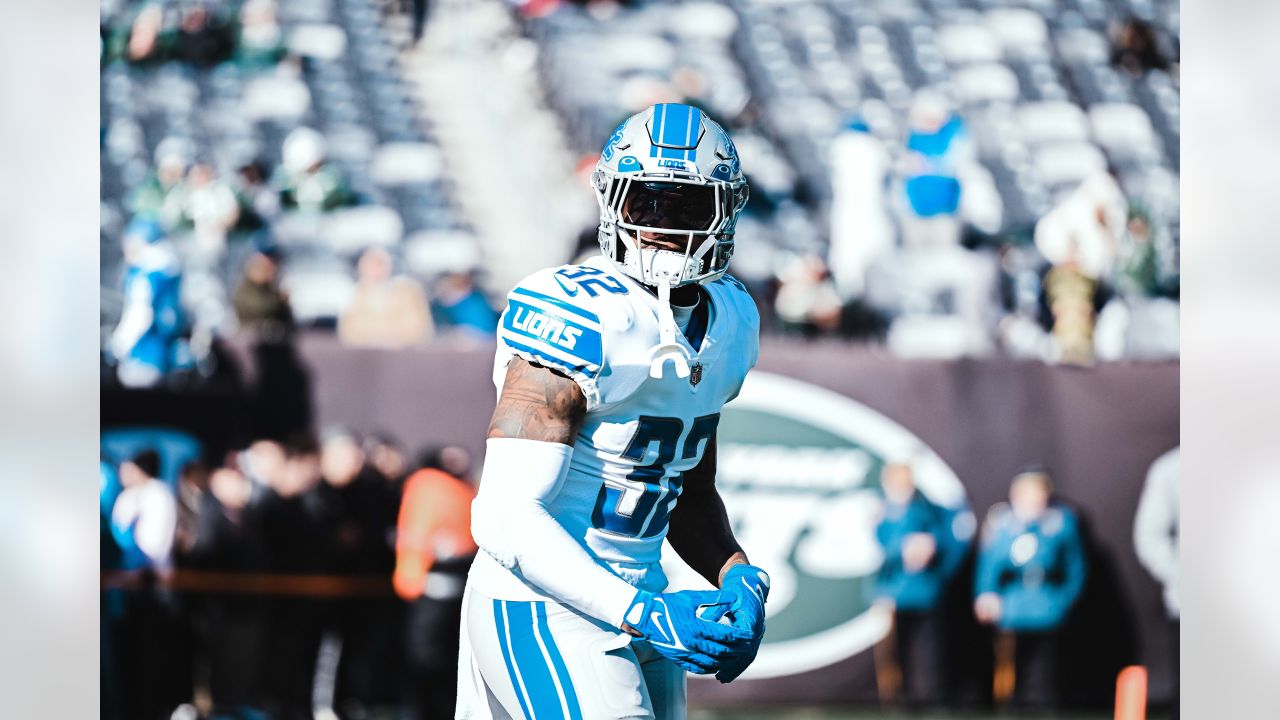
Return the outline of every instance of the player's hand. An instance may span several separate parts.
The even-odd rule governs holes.
[[[686,591],[658,594],[639,590],[626,614],[622,628],[631,634],[644,639],[660,654],[691,673],[706,674],[718,671],[726,659],[736,656],[751,639],[749,634],[731,625],[720,624],[715,621],[727,612],[730,600],[723,593],[712,591]]]
[[[765,631],[765,603],[769,592],[770,582],[768,574],[760,568],[746,564],[738,564],[731,567],[723,576],[721,593],[732,599],[726,612],[732,626],[750,634],[750,640],[735,657],[728,660],[716,674],[716,678],[723,683],[728,683],[735,679],[754,661]]]

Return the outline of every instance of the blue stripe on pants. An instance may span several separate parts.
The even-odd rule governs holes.
[[[503,601],[494,600],[493,604],[497,637],[508,672],[511,684],[524,716],[528,720],[533,720],[523,697],[520,680],[517,675],[508,645],[509,639],[505,622],[503,616]]]
[[[534,716],[538,720],[565,720],[560,696],[534,632],[533,602],[508,601],[507,605],[509,624],[508,629],[511,639],[515,665],[527,689]]]
[[[545,643],[557,676],[564,691],[566,700],[570,715],[570,720],[582,720],[582,716],[579,702],[566,666],[560,653],[556,646],[548,624],[545,603],[538,603],[536,607],[538,623],[541,635]]]

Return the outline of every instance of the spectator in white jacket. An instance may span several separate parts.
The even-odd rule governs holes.
[[[1171,718],[1178,718],[1180,609],[1179,586],[1179,448],[1175,448],[1158,457],[1148,472],[1134,521],[1134,537],[1135,549],[1139,559],[1150,574],[1163,585],[1165,606],[1169,622],[1170,668],[1173,685],[1171,711]]]

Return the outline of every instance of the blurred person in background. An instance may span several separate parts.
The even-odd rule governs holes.
[[[257,247],[245,261],[242,279],[233,292],[233,306],[241,329],[261,341],[281,341],[291,336],[293,329],[293,316],[288,297],[279,282],[279,250],[273,246]]]
[[[207,700],[197,693],[196,707],[202,714],[238,718],[251,718],[262,709],[262,676],[264,665],[267,603],[262,597],[243,593],[211,593],[205,595],[198,626],[207,647],[207,666],[202,669],[201,677],[208,694]],[[237,573],[261,573],[266,563],[261,511],[267,487],[257,486],[236,467],[220,467],[209,474],[206,492],[201,494],[195,541],[185,553],[186,564],[195,569]]]
[[[170,371],[191,366],[191,359],[184,338],[186,319],[180,303],[181,270],[176,252],[166,240],[164,230],[153,216],[138,216],[131,221],[124,234],[123,245],[126,268],[122,290],[124,305],[120,320],[111,337],[110,350],[118,362],[118,377],[124,386],[134,388],[154,387]]]
[[[398,507],[400,490],[408,470],[408,462],[401,444],[390,434],[383,432],[377,432],[366,435],[363,448],[367,463],[380,477],[387,487],[394,491],[395,501]]]
[[[1087,178],[1036,224],[1034,234],[1035,246],[1051,265],[1043,280],[1045,298],[1053,319],[1051,334],[1056,344],[1058,358],[1064,362],[1088,365],[1094,361],[1093,334],[1101,282],[1109,278],[1114,268],[1120,233],[1124,230],[1129,212],[1128,202],[1115,179],[1107,172],[1101,171]]]
[[[108,589],[104,582],[100,595],[100,714],[101,720],[117,720],[120,716],[120,669],[117,662],[118,627],[123,608],[122,592],[117,589]],[[99,542],[100,570],[105,577],[106,573],[122,570],[124,553],[112,534],[111,510],[121,489],[117,470],[114,464],[105,458],[100,458],[100,508],[99,521],[100,525]]]
[[[393,577],[396,593],[411,605],[405,634],[411,689],[409,702],[415,720],[445,720],[454,718],[463,587],[477,548],[471,534],[470,519],[475,489],[466,479],[470,464],[469,454],[461,447],[449,446],[425,452],[418,469],[407,479],[397,524],[396,563]]]
[[[876,537],[885,555],[876,577],[874,587],[875,603],[893,613],[893,630],[876,650],[877,682],[885,701],[901,700],[912,706],[944,705],[949,684],[947,674],[949,652],[942,602],[945,588],[964,558],[973,534],[973,519],[968,510],[953,511],[931,502],[917,489],[910,464],[903,462],[886,463],[880,477],[884,500],[883,515],[876,528]]]
[[[916,96],[909,110],[906,151],[901,160],[901,170],[906,207],[902,215],[903,245],[909,249],[949,247],[959,244],[961,232],[960,207],[962,187],[959,179],[961,166],[974,162],[974,150],[964,122],[953,110],[945,97],[935,91],[921,90]]]
[[[276,3],[272,0],[248,0],[240,7],[238,35],[233,59],[242,67],[251,71],[273,68],[286,56],[283,32],[278,21]]]
[[[245,276],[233,295],[233,303],[239,320],[248,330],[253,341],[251,348],[258,373],[248,396],[251,436],[282,440],[310,431],[312,417],[310,373],[297,352],[293,330],[293,316],[287,296],[279,284],[279,257],[271,245],[261,244],[246,262]]]
[[[281,200],[279,193],[271,187],[267,180],[268,172],[264,163],[260,160],[254,160],[240,166],[233,182],[233,187],[239,208],[235,231],[253,236],[262,231],[280,214]]]
[[[163,2],[153,2],[142,5],[130,22],[120,24],[112,43],[120,49],[111,55],[123,58],[131,64],[151,64],[167,59],[172,49],[174,34],[171,28],[165,28],[164,7]]]
[[[289,133],[282,146],[282,162],[275,180],[284,207],[309,212],[322,212],[353,204],[355,200],[339,170],[327,162],[327,145],[323,135],[314,129],[304,126],[295,129]]]
[[[111,518],[112,535],[122,552],[121,567],[135,576],[137,583],[126,595],[116,634],[117,664],[121,686],[120,701],[121,717],[142,720],[161,720],[190,698],[190,675],[175,658],[180,657],[180,620],[174,595],[156,584],[172,577],[177,508],[173,491],[160,477],[160,455],[154,450],[144,450],[120,465],[119,476],[122,489],[112,509]]]
[[[318,549],[325,557],[326,572],[356,577],[390,576],[394,566],[391,531],[394,516],[389,507],[393,501],[381,477],[367,464],[360,438],[348,428],[336,427],[327,430],[322,445],[320,459],[321,482],[315,490],[324,544]],[[393,652],[395,632],[387,632],[382,620],[391,614],[392,598],[352,597],[326,601],[326,630],[340,641],[340,651],[334,695],[334,707],[342,717],[360,717],[379,699],[378,682],[385,679],[383,664]]]
[[[324,544],[327,533],[314,491],[320,480],[320,459],[317,445],[311,437],[302,435],[290,438],[284,446],[284,458],[277,458],[274,446],[264,445],[250,452],[262,461],[254,463],[269,491],[264,494],[262,507],[266,569],[274,574],[318,574],[325,570]],[[267,633],[263,643],[270,653],[263,677],[265,707],[272,720],[314,720],[313,689],[322,629],[321,602],[311,596],[283,594],[267,598]]]
[[[1161,51],[1155,28],[1149,23],[1135,17],[1130,17],[1121,21],[1112,23],[1109,31],[1111,47],[1110,52],[1110,61],[1113,66],[1135,78],[1141,77],[1151,70],[1170,70],[1171,64]]]
[[[441,328],[455,328],[475,338],[487,341],[491,339],[497,327],[498,313],[492,306],[482,290],[476,285],[474,271],[449,272],[439,277],[434,284],[430,313]]]
[[[774,304],[776,313],[784,328],[798,332],[808,337],[835,333],[841,325],[842,303],[826,265],[818,255],[805,255],[795,258],[778,272],[779,286]]]
[[[201,264],[206,267],[213,267],[225,252],[228,232],[237,224],[240,207],[234,192],[229,185],[218,178],[212,166],[201,163],[192,166],[187,175],[187,188],[182,211],[183,225],[190,225],[193,230],[196,254]]]
[[[188,188],[186,181],[188,170],[194,160],[195,152],[194,144],[187,138],[167,137],[158,144],[154,153],[155,170],[149,174],[142,183],[130,190],[127,201],[128,210],[136,216],[149,216],[157,218],[168,228],[178,227],[182,222]]]
[[[119,476],[122,489],[112,508],[113,535],[124,551],[124,567],[133,570],[146,570],[166,576],[172,568],[172,554],[177,518],[177,507],[174,494],[167,484],[158,477],[160,470],[160,457],[155,450],[146,450],[120,465]]]
[[[887,202],[887,185],[890,160],[888,152],[883,143],[871,133],[866,123],[857,117],[833,140],[831,148],[831,176],[832,190],[829,261],[832,277],[842,298],[848,300],[862,295],[865,289],[865,275],[872,261],[894,249],[895,230]]]
[[[356,266],[357,284],[350,303],[338,319],[338,336],[345,345],[357,347],[403,348],[423,345],[433,336],[434,330],[425,294],[420,284],[409,276],[393,274],[393,263],[391,255],[381,247],[371,247],[362,253]]]
[[[1075,512],[1061,504],[1051,502],[1052,484],[1048,472],[1034,468],[1015,475],[1010,488],[1009,503],[999,503],[990,510],[984,523],[974,583],[974,611],[979,622],[997,627],[997,685],[1004,685],[1012,657],[1012,701],[1019,706],[1044,709],[1059,706],[1062,677],[1059,668],[1060,631],[1084,586],[1088,565]]]
[[[902,247],[874,268],[875,277],[868,278],[876,306],[895,316],[888,338],[891,350],[907,356],[956,357],[985,354],[990,350],[997,307],[996,292],[997,267],[993,256],[961,246],[968,178],[983,178],[965,123],[942,94],[928,89],[918,92],[909,110],[909,130],[905,148],[897,169],[903,180],[899,201]],[[985,208],[979,215],[992,214]]]
[[[175,58],[188,63],[197,68],[206,69],[223,62],[230,57],[235,45],[235,36],[226,17],[222,15],[225,5],[211,3],[204,0],[196,0],[185,4],[182,8],[174,50]]]
[[[1141,208],[1131,207],[1124,231],[1120,234],[1112,278],[1115,294],[1096,315],[1094,349],[1099,360],[1142,359],[1161,359],[1177,357],[1179,344],[1179,312],[1177,279],[1162,270],[1171,265],[1176,266],[1176,258],[1163,257],[1169,253],[1159,248],[1150,220]]]
[[[1169,626],[1169,657],[1173,691],[1170,708],[1171,718],[1179,717],[1180,625],[1180,577],[1179,552],[1180,528],[1179,505],[1179,468],[1180,448],[1175,448],[1160,456],[1150,467],[1145,481],[1134,521],[1134,546],[1139,560],[1151,575],[1163,586],[1165,607]]]

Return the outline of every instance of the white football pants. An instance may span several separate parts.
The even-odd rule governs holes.
[[[464,603],[460,648],[457,716],[458,720],[610,720],[616,718],[642,718],[654,720],[685,720],[685,671],[661,656],[643,641],[632,642],[632,637],[552,601],[509,601],[490,598],[468,587]]]

